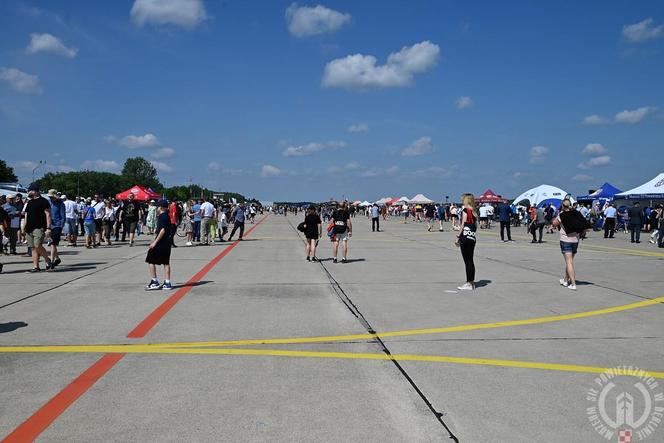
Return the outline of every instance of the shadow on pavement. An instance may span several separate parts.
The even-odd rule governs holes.
[[[0,323],[0,333],[5,333],[14,331],[20,328],[27,327],[28,325],[27,323],[23,322],[10,322],[6,323]]]
[[[483,287],[488,285],[493,281],[489,280],[480,280],[476,282],[475,283],[476,288]]]
[[[173,289],[177,289],[185,287],[194,287],[203,285],[214,282],[212,281],[199,281],[197,282],[186,283],[179,285],[175,285],[174,284]]]

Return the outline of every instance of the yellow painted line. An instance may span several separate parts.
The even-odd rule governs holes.
[[[108,353],[159,354],[202,355],[224,355],[267,356],[301,358],[347,359],[362,360],[390,360],[446,363],[545,370],[584,373],[603,373],[612,369],[605,367],[508,360],[427,355],[399,354],[387,355],[383,353],[359,353],[337,352],[303,351],[259,349],[197,348],[175,348],[153,347],[142,345],[110,345],[106,346],[35,346],[13,347],[0,347],[0,352],[27,353]],[[634,371],[627,371],[622,375],[639,376],[645,374],[654,378],[664,379],[664,372],[643,370],[642,372]]]
[[[176,343],[168,343],[141,345],[153,348],[160,347],[177,348],[200,347],[238,346],[272,344],[296,344],[319,343],[343,341],[369,340],[378,337],[383,338],[458,332],[538,324],[557,322],[610,314],[664,303],[664,296],[653,299],[624,305],[589,311],[519,320],[506,321],[480,324],[472,324],[435,328],[380,332],[375,334],[366,333],[349,335],[308,337],[284,338],[256,339]],[[0,346],[0,352],[4,349]]]

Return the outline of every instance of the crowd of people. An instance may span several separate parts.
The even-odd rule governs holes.
[[[33,273],[55,270],[62,262],[58,252],[60,247],[72,248],[82,246],[89,249],[113,245],[114,242],[127,243],[132,248],[138,235],[157,235],[159,245],[168,240],[170,247],[177,247],[174,240],[176,233],[187,237],[186,246],[209,245],[217,241],[232,241],[235,233],[239,231],[239,241],[243,238],[245,222],[254,223],[257,214],[263,212],[263,208],[258,204],[230,203],[204,197],[182,202],[177,201],[153,200],[147,202],[137,201],[132,193],[126,200],[104,197],[96,194],[89,198],[71,197],[50,188],[45,195],[40,194],[37,184],[32,184],[25,197],[20,193],[0,196],[0,229],[2,233],[2,252],[9,255],[21,255],[32,259],[32,267],[26,272]],[[21,247],[27,247],[25,254],[18,254]],[[233,226],[231,234],[225,239],[231,225]],[[168,223],[163,222],[167,216]],[[3,266],[0,262],[0,273]]]

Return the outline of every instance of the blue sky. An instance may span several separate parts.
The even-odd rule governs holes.
[[[92,169],[118,171],[127,157],[141,155],[155,162],[166,185],[199,183],[215,189],[236,191],[265,200],[322,200],[330,197],[366,199],[422,193],[437,200],[467,192],[480,193],[488,187],[510,198],[537,184],[550,183],[578,195],[607,181],[627,190],[664,171],[664,4],[660,1],[618,2],[502,2],[412,1],[331,1],[293,4],[289,1],[143,0],[44,2],[7,0],[0,3],[0,157],[14,166],[22,182],[29,183],[35,161],[47,163],[39,171]]]

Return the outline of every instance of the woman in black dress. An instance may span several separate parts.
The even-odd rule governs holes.
[[[306,238],[307,261],[317,262],[316,251],[317,242],[322,233],[322,222],[315,206],[313,205],[309,205],[304,221],[305,227],[304,233]]]
[[[170,220],[168,212],[168,203],[165,199],[158,202],[158,210],[156,232],[156,237],[150,244],[145,262],[148,263],[151,280],[146,289],[151,290],[161,289],[168,290],[173,289],[170,280],[171,276],[170,257],[171,253],[170,226]],[[164,281],[163,286],[159,284],[156,273],[156,265],[164,265]]]

